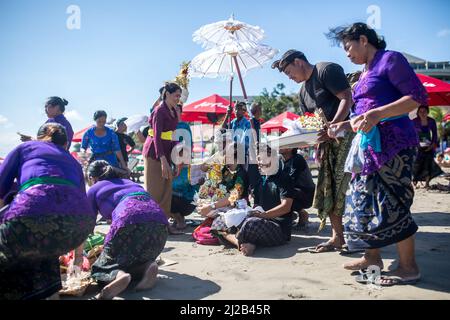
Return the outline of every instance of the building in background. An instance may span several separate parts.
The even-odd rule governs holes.
[[[428,61],[421,58],[416,57],[407,53],[403,53],[410,65],[415,71],[416,73],[420,73],[429,76],[439,79],[443,81],[450,82],[450,61],[434,62]]]

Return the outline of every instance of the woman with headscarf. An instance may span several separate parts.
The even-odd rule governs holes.
[[[376,265],[383,269],[383,262],[380,253],[380,248],[396,243],[400,262],[396,269],[391,272],[390,276],[380,276],[379,285],[385,286],[416,283],[421,277],[415,258],[415,244],[414,235],[418,228],[412,217],[410,209],[413,201],[412,172],[418,141],[413,122],[408,117],[409,113],[427,102],[427,95],[423,86],[403,55],[398,52],[385,50],[386,42],[372,29],[363,23],[356,23],[350,26],[331,29],[328,36],[343,46],[352,63],[365,66],[364,71],[354,89],[353,98],[355,102],[351,115],[351,120],[332,125],[329,134],[334,136],[343,130],[353,130],[358,132],[358,154],[362,154],[362,159],[349,162],[353,173],[349,194],[346,199],[346,208],[344,222],[346,240],[350,250],[364,249],[365,253],[362,258],[344,265],[347,270],[364,269],[371,265]]]
[[[137,278],[141,280],[136,287],[137,291],[152,288],[156,280],[158,269],[155,260],[162,251],[166,242],[168,233],[167,229],[168,223],[166,216],[158,205],[140,185],[127,179],[121,179],[116,169],[111,166],[105,161],[94,161],[89,167],[88,174],[90,181],[93,185],[88,191],[88,200],[94,212],[99,212],[105,219],[112,220],[111,227],[105,239],[103,251],[92,267],[92,276],[103,288],[97,298],[102,299],[112,299],[127,288],[132,279]]]
[[[14,149],[7,157],[0,167],[0,209],[4,205],[3,200],[16,178],[20,186],[20,190],[7,207],[0,211],[0,299],[40,299],[47,298],[55,294],[62,288],[61,283],[59,261],[60,256],[81,245],[94,228],[96,216],[88,204],[85,189],[85,182],[80,164],[67,151],[67,135],[63,125],[50,123],[42,126],[39,130],[36,141],[25,142]]]

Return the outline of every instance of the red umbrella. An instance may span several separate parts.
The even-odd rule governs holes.
[[[183,107],[182,120],[188,122],[200,122],[209,124],[213,124],[217,123],[218,116],[225,115],[230,104],[229,100],[226,99],[216,94],[210,96],[189,104],[184,106]]]
[[[283,121],[284,119],[295,120],[299,118],[299,117],[300,116],[290,112],[285,112],[271,119],[264,123],[261,127],[262,130],[267,130],[268,134],[269,133],[274,130],[277,130],[281,132],[288,131],[286,130],[288,129],[283,126]]]
[[[92,125],[90,126],[85,128],[75,133],[74,134],[72,141],[75,142],[81,142],[84,134],[86,131],[93,127]]]
[[[435,78],[420,74],[416,74],[424,86],[428,94],[428,106],[450,106],[450,84]]]

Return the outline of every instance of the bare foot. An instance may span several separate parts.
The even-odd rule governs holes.
[[[244,243],[240,245],[240,250],[245,256],[249,256],[253,255],[254,251],[256,248],[256,246],[250,243]]]
[[[116,279],[102,289],[102,290],[96,297],[97,299],[110,300],[125,290],[128,286],[131,281],[131,275],[122,271],[119,271],[117,276]]]
[[[384,268],[383,261],[380,259],[369,259],[365,256],[363,256],[363,257],[354,261],[347,263],[343,265],[344,269],[348,270],[357,271],[362,269],[366,269],[367,267],[371,265],[375,265],[379,266],[381,270]]]
[[[156,262],[153,262],[147,269],[142,279],[137,285],[135,289],[137,291],[146,290],[151,288],[155,285],[156,279],[157,281],[158,266]]]

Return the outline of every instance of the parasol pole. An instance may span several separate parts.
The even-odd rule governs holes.
[[[240,82],[244,97],[245,100],[249,100],[248,99],[245,88],[242,78],[242,77],[239,66],[237,60],[236,55],[233,55],[232,58],[235,64],[235,65],[238,75]]]
[[[230,81],[230,89],[229,98],[230,106],[231,106],[233,102],[232,102],[233,100],[232,95],[233,97],[232,92],[234,76],[235,75],[231,74]],[[228,119],[228,128],[231,129],[231,114],[230,117]]]
[[[248,100],[248,99],[243,81],[239,66],[236,55],[233,55],[232,57],[238,74],[240,82],[244,97],[246,103]],[[254,124],[253,126],[251,111],[249,112],[250,118],[250,122],[253,141],[257,149],[257,154],[259,149],[259,148],[255,131],[254,130]]]

